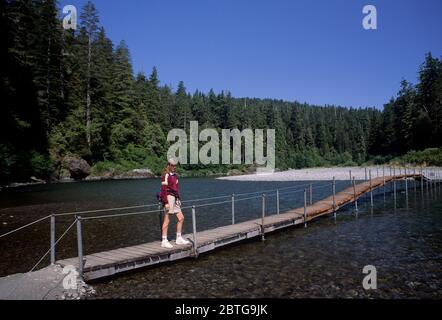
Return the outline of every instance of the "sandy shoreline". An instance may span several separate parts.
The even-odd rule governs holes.
[[[383,175],[383,166],[373,166],[371,167],[341,167],[319,168],[294,169],[286,171],[276,172],[268,174],[252,174],[236,176],[220,177],[219,180],[244,181],[311,181],[332,180],[334,176],[336,180],[350,180],[350,169],[351,171],[351,176],[354,176],[356,180],[364,180],[366,177],[365,175],[367,170],[367,177],[369,177],[369,172],[371,169],[372,178]],[[390,175],[390,167],[385,167],[385,175]],[[398,168],[396,173],[399,173]]]

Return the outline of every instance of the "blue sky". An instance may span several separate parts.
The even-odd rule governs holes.
[[[207,92],[212,88],[217,92],[228,89],[236,97],[274,98],[322,105],[329,104],[358,107],[363,106],[374,106],[379,108],[397,93],[402,78],[416,83],[418,66],[423,62],[425,53],[430,51],[437,57],[442,57],[442,0],[386,0],[382,1],[338,0],[172,0],[92,0],[99,12],[101,24],[115,44],[124,39],[129,47],[135,72],[143,71],[148,75],[154,65],[158,68],[160,81],[164,84],[169,84],[176,88],[179,81],[183,80],[190,93],[197,89]],[[376,5],[378,29],[366,31],[362,27],[362,8],[368,4]],[[79,11],[87,0],[61,0],[60,8],[67,4],[75,5]]]

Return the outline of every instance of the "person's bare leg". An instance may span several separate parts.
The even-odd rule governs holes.
[[[183,224],[184,220],[184,216],[182,212],[179,212],[176,216],[178,221],[177,222],[177,234],[181,234]]]
[[[177,217],[178,222],[177,223],[177,234],[176,243],[180,245],[185,245],[190,244],[190,242],[182,237],[181,233],[184,220],[184,216],[182,212],[179,212],[176,217]]]
[[[169,214],[166,212],[164,215],[164,219],[162,227],[162,235],[163,239],[166,238],[167,238],[168,231],[168,227],[170,219],[169,218]]]

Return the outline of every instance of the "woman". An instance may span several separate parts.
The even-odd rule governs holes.
[[[167,165],[162,174],[161,200],[165,206],[166,213],[164,217],[162,228],[162,238],[161,247],[168,248],[173,248],[173,246],[167,239],[169,220],[170,222],[170,216],[176,215],[177,221],[176,245],[185,245],[191,243],[182,237],[181,233],[184,220],[184,216],[181,209],[181,204],[178,183],[178,177],[176,173],[176,166],[178,162],[176,159],[169,159]]]

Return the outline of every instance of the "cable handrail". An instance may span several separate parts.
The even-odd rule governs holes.
[[[132,206],[102,209],[69,212],[54,214],[53,215],[59,217],[63,216],[78,215],[92,213],[96,213],[114,211],[134,209],[158,206],[158,204],[147,204],[149,205]],[[233,194],[237,197],[240,197],[250,195],[266,193],[266,194],[276,192],[276,191],[287,190],[294,188],[301,188],[309,185],[312,183],[307,183],[305,184],[292,186],[275,189],[262,190],[258,191],[238,194]],[[111,217],[119,217],[136,215],[150,213],[158,212],[158,210],[151,210],[149,211],[135,212],[119,214],[88,217],[83,217],[83,220],[88,220],[104,218]],[[45,220],[51,217],[52,215],[48,215],[18,228],[10,231],[4,234],[0,235],[0,238],[2,238],[26,228],[40,222]],[[226,195],[224,196],[219,196],[207,198],[194,199],[190,200],[182,201],[185,202],[205,201],[215,199],[219,199],[229,197],[232,195]],[[232,201],[228,200],[229,201],[218,202],[200,205],[197,207],[204,207],[212,205],[217,205],[225,203],[229,203]],[[235,199],[235,201],[246,200],[253,199],[261,196],[256,197],[251,197],[244,199]],[[289,192],[279,193],[282,195],[286,194],[293,193],[293,191]],[[181,209],[187,209],[193,206],[188,206]],[[303,190],[295,190],[294,193],[298,192]]]
[[[120,207],[104,209],[98,209],[81,211],[67,212],[54,214],[54,216],[63,216],[76,215],[92,213],[97,213],[111,211],[125,210],[142,208],[158,206],[158,202],[154,204],[150,204],[135,206]],[[278,190],[285,190],[293,188],[299,188],[310,184],[304,184],[302,185],[298,185],[287,187],[275,189],[262,190],[258,191],[245,193],[235,194],[234,193],[235,197],[239,197],[252,194],[263,193],[275,192]],[[197,202],[205,201],[209,200],[220,199],[230,197],[233,195],[229,194],[227,195],[217,196],[213,197],[201,198],[187,200],[183,200],[182,203]]]
[[[316,187],[315,191],[316,190],[322,188],[328,187],[333,185],[333,183],[327,183],[329,184],[325,184],[321,186]]]
[[[76,223],[77,221],[77,219],[76,218],[73,222],[63,233],[57,240],[49,249],[34,266],[28,273],[29,273],[35,270],[35,269],[51,251],[53,247],[55,247],[63,238]]]
[[[62,240],[72,227],[76,224],[77,220],[76,218],[73,222],[63,233],[57,240],[49,249],[38,261],[29,271],[22,275],[22,277],[18,280],[16,285],[11,291],[8,296],[9,297],[16,291],[19,286],[21,281],[23,280],[25,276],[33,272],[37,267],[58,243]]]
[[[301,190],[286,191],[288,192],[279,193],[280,197],[281,196],[289,194],[292,194],[304,192],[305,189],[299,189]]]
[[[141,208],[148,207],[158,206],[158,204],[149,204],[145,205],[133,206],[124,207],[120,207],[104,209],[89,210],[83,211],[68,212],[62,213],[54,214],[54,216],[62,216],[77,215],[91,213],[97,213],[102,212],[113,211],[124,210]]]
[[[37,223],[45,220],[46,219],[50,218],[51,216],[49,215],[34,221],[25,225],[10,231],[4,234],[0,235],[0,238],[2,238],[6,236],[19,231],[23,229],[33,225]]]
[[[267,193],[272,193],[278,191],[290,189],[295,188],[299,188],[310,184],[304,184],[302,185],[298,185],[274,189],[261,190],[253,192],[241,193],[235,194],[235,193],[227,195],[214,197],[199,199],[195,199],[182,201],[182,203],[192,202],[196,202],[223,198],[230,197],[232,196],[239,197],[247,195]]]
[[[125,213],[106,215],[97,216],[81,217],[82,221],[87,220],[92,220],[108,218],[117,217],[121,217],[138,215],[150,213],[156,213],[158,212],[158,208],[157,210],[155,210],[136,212]]]
[[[225,195],[221,196],[211,197],[206,198],[202,198],[186,200],[182,201],[182,203],[194,202],[198,202],[210,200],[219,199],[224,198],[231,197],[231,195]]]

